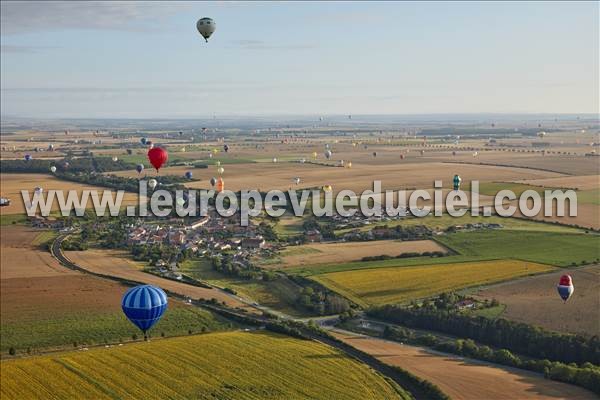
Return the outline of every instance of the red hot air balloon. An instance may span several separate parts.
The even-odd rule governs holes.
[[[158,172],[161,167],[168,161],[168,155],[167,151],[162,148],[158,147],[153,147],[148,151],[147,155],[150,162]]]
[[[570,298],[574,291],[574,288],[571,277],[568,275],[562,275],[560,279],[559,284],[557,288],[559,294],[565,303],[569,298]]]

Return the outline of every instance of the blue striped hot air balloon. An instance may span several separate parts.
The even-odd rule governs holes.
[[[168,302],[167,295],[161,288],[150,285],[142,285],[131,288],[127,291],[123,297],[122,302],[122,309],[127,318],[143,332],[146,340],[146,333],[152,326],[158,322],[167,308]]]

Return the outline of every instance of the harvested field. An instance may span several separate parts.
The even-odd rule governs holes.
[[[245,304],[215,289],[210,289],[191,285],[159,277],[142,271],[142,266],[128,258],[126,253],[121,251],[107,250],[88,250],[86,251],[73,251],[65,252],[65,255],[73,262],[90,272],[114,276],[118,278],[156,285],[167,291],[172,292],[195,299],[204,299],[209,300],[214,298],[221,302],[225,302],[228,306],[246,308],[250,311],[255,309],[246,306]]]
[[[1,215],[14,214],[25,214],[25,207],[20,190],[28,190],[32,197],[35,186],[44,188],[44,197],[46,198],[49,190],[64,191],[64,197],[67,198],[68,190],[76,190],[79,194],[83,190],[97,190],[101,196],[103,191],[108,189],[100,187],[87,185],[68,181],[60,180],[50,175],[38,174],[21,174],[1,173],[0,178],[2,185],[2,196],[11,199],[11,205],[0,208]],[[138,204],[137,195],[132,193],[124,193],[122,205]],[[58,202],[55,197],[51,210],[55,211],[59,209]],[[88,203],[88,207],[94,207],[90,197]],[[113,199],[117,193],[113,192]]]
[[[517,181],[517,182],[535,186],[539,186],[561,188],[565,188],[581,190],[588,190],[600,188],[600,175],[589,175],[587,176],[574,176],[554,178],[536,179],[526,179]]]
[[[2,399],[43,398],[52,393],[64,398],[134,398],[157,399],[172,398],[225,399],[305,398],[354,399],[358,400],[408,398],[404,392],[399,392],[383,378],[365,366],[329,347],[312,341],[306,341],[269,333],[251,333],[236,332],[182,337],[127,345],[122,347],[100,348],[81,353],[71,353],[2,362]]]
[[[600,309],[600,264],[588,267],[559,271],[553,273],[524,278],[513,281],[491,286],[478,291],[476,295],[482,299],[496,299],[502,304],[506,305],[506,309],[500,316],[504,318],[539,326],[552,330],[570,333],[582,333],[590,335],[600,335],[600,321],[598,313]],[[555,290],[560,276],[566,273],[572,276],[575,290],[569,302],[563,303]]]
[[[399,267],[370,269],[329,273],[310,277],[360,305],[365,306],[404,302],[427,297],[444,292],[506,280],[511,278],[553,270],[555,268],[545,265],[513,260],[497,260],[499,261],[470,262],[410,267]]]
[[[282,260],[280,264],[270,265],[265,265],[265,268],[281,268],[325,264],[339,262],[344,262],[359,261],[364,257],[368,257],[386,255],[394,257],[404,253],[442,252],[446,253],[446,249],[434,241],[430,240],[409,241],[391,240],[379,240],[380,241],[332,243],[320,243],[289,247],[281,253]]]
[[[585,400],[598,398],[592,393],[579,387],[545,379],[540,375],[517,369],[504,367],[451,355],[434,352],[418,347],[409,346],[394,342],[364,336],[344,331],[333,331],[334,336],[355,347],[376,357],[387,364],[398,366],[410,372],[439,386],[441,390],[455,400],[491,400],[512,399],[527,400],[570,399]]]

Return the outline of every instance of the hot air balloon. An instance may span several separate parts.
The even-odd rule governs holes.
[[[210,18],[205,17],[198,20],[196,25],[198,32],[202,35],[206,42],[207,42],[210,37],[214,32],[216,28],[214,21]]]
[[[223,191],[224,189],[224,181],[221,176],[217,179],[216,186],[216,191],[219,193]]]
[[[300,161],[300,163],[304,164],[306,161],[306,159],[305,158],[301,158]]]
[[[139,174],[144,170],[144,166],[143,164],[139,164],[136,166],[136,170],[138,173]]]
[[[150,149],[154,148],[154,145],[152,141],[148,140],[146,143],[146,144]]]
[[[184,132],[180,131],[178,132],[179,136],[182,136],[184,134],[182,133]]]
[[[546,132],[545,131],[541,131],[537,133],[537,136],[541,138],[545,137],[546,136]]]
[[[372,153],[373,157],[377,157],[377,152],[374,152]]]
[[[462,179],[461,178],[459,175],[454,175],[453,182],[453,187],[455,191],[459,190]]]
[[[193,175],[191,171],[186,171],[185,173],[185,177],[188,179],[192,179],[192,175]]]
[[[473,155],[473,157],[477,157],[478,156],[478,152],[474,152]]]
[[[572,279],[570,275],[562,275],[558,284],[557,289],[560,296],[563,300],[565,302],[570,298],[574,291],[574,287],[572,281]]]
[[[346,165],[347,168],[352,168],[352,162],[347,162]]]
[[[422,156],[425,154],[425,150],[421,150],[420,152]]]
[[[330,185],[326,185],[322,187],[322,190],[327,193],[328,193],[332,191],[332,186]]]
[[[147,143],[147,138],[143,137],[140,139],[140,143],[144,145],[148,144]]]
[[[277,163],[278,160],[275,156],[272,160],[273,163]]]
[[[210,180],[210,184],[213,188],[214,187],[217,181],[218,180],[214,177],[213,176]]]
[[[213,157],[213,153],[212,152],[208,154],[208,157],[212,159]]]
[[[332,157],[332,153],[331,150],[327,150],[325,153],[325,155],[326,159],[330,159]]]
[[[118,157],[114,156],[113,155],[112,160],[113,162],[117,162],[118,161]]]
[[[316,151],[312,153],[313,159],[316,159],[318,155]]]
[[[224,168],[222,167],[218,167],[217,169],[217,173],[220,175],[222,175],[224,172]]]
[[[456,151],[453,151],[452,154],[452,156],[456,156]]]
[[[70,163],[67,161],[66,160],[63,164],[63,166],[65,169],[70,167]]]
[[[215,165],[218,167],[221,166],[221,161],[216,161]]]
[[[43,188],[39,187],[35,187],[34,190],[34,194],[36,194],[41,195],[43,192]]]
[[[293,182],[297,185],[300,183],[301,179],[302,178],[296,177],[293,179]]]
[[[400,158],[402,161],[405,157],[405,155],[403,154],[402,155],[401,153]]]
[[[55,173],[57,169],[56,166],[51,166],[50,169],[51,172],[54,173]]]
[[[157,186],[158,182],[154,179],[150,179],[148,182],[148,187],[149,185],[150,189],[154,189]]]
[[[53,144],[49,144],[48,149],[48,151],[54,151],[54,146]]]
[[[30,161],[32,158],[33,157],[29,154],[25,154],[24,159],[26,161]]]
[[[226,143],[223,147],[224,151],[227,153],[229,149],[229,147]]]
[[[168,155],[167,151],[160,147],[156,147],[149,150],[147,154],[148,158],[150,162],[158,172],[161,167],[168,161]]]
[[[160,320],[168,305],[168,301],[166,293],[158,287],[150,285],[140,285],[129,289],[124,295],[122,299],[122,309],[127,318],[143,332],[145,341],[147,339],[147,331]]]

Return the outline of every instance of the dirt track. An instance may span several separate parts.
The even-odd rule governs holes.
[[[522,400],[569,399],[573,400],[596,399],[595,395],[590,392],[575,386],[544,379],[539,375],[516,369],[499,367],[455,356],[430,353],[421,348],[401,344],[342,331],[333,331],[334,336],[353,346],[374,356],[385,363],[398,366],[437,385],[454,400],[472,400],[517,399]]]

